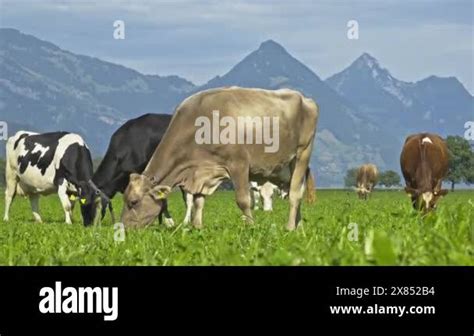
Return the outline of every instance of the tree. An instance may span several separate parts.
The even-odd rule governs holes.
[[[473,183],[474,181],[473,165],[474,161],[474,154],[471,149],[470,144],[467,140],[459,136],[448,136],[446,140],[449,152],[450,158],[448,175],[446,179],[451,183],[451,190],[454,191],[455,184],[463,182],[468,183]]]
[[[348,188],[357,186],[357,175],[358,169],[356,168],[352,168],[348,170],[347,171],[346,175],[344,179],[344,184],[346,188]]]
[[[466,182],[469,184],[474,184],[474,154],[473,154],[470,161],[468,172],[466,178]]]
[[[393,186],[399,186],[401,183],[401,179],[398,173],[392,170],[388,170],[386,171],[381,173],[379,179],[379,184],[389,188]]]

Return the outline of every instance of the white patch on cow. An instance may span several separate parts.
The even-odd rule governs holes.
[[[259,186],[257,182],[253,181],[251,181],[250,184],[250,188],[251,208],[254,210],[260,209],[258,205],[260,201],[260,190],[261,186]]]
[[[272,204],[273,199],[272,199],[274,192],[277,188],[277,186],[269,182],[266,182],[261,188],[260,190],[260,194],[263,200],[263,210],[266,211],[272,211],[273,209]]]
[[[43,158],[43,157],[50,148],[48,147],[44,147],[40,144],[35,144],[35,146],[31,153],[34,154],[38,152],[42,153],[41,154],[39,158],[39,159]]]
[[[58,188],[58,195],[60,199],[61,204],[65,213],[65,222],[68,224],[72,224],[72,207],[71,202],[67,194],[67,181],[63,181],[63,182]]]
[[[193,195],[189,193],[186,193],[185,198],[187,199],[185,200],[186,206],[186,212],[185,217],[183,221],[184,224],[188,224],[190,223],[192,218],[193,200]]]
[[[428,137],[426,137],[422,139],[422,144],[428,143],[433,144],[432,140]]]
[[[432,201],[433,197],[433,193],[431,192],[426,192],[422,194],[422,197],[425,204],[426,209],[429,209],[430,203]]]
[[[163,220],[164,224],[167,228],[170,228],[174,226],[175,225],[174,220],[170,217],[171,218],[166,218],[166,216]]]

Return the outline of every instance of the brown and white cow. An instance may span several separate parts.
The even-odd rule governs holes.
[[[373,164],[365,164],[358,168],[357,175],[357,185],[356,190],[360,199],[367,199],[368,195],[372,192],[378,180],[379,174],[377,167]]]
[[[447,190],[441,189],[442,181],[446,176],[448,172],[449,157],[447,145],[441,137],[435,134],[427,133],[410,135],[406,140],[400,158],[401,169],[406,183],[405,191],[411,196],[412,203],[415,209],[422,209],[426,212],[434,208],[439,198],[447,194]]]
[[[234,185],[237,203],[243,214],[243,219],[252,224],[249,181],[264,182],[269,181],[275,184],[289,187],[290,210],[287,228],[291,230],[295,229],[301,219],[300,212],[300,204],[305,188],[311,175],[308,168],[319,114],[318,108],[314,101],[295,91],[286,89],[276,91],[232,87],[214,89],[200,92],[184,100],[177,108],[167,131],[142,174],[132,174],[124,195],[124,209],[122,215],[122,221],[126,227],[139,227],[149,225],[159,212],[164,199],[173,187],[179,186],[193,195],[194,208],[192,222],[195,227],[202,227],[202,213],[205,197],[213,193],[223,180],[230,179]],[[266,118],[270,118],[273,122],[263,127],[263,135],[274,134],[272,142],[264,142],[258,135]],[[239,126],[241,121],[245,121],[245,133],[230,126]],[[207,122],[212,130],[211,135],[201,131]],[[311,187],[306,193],[314,193]],[[232,141],[237,136],[238,142]]]

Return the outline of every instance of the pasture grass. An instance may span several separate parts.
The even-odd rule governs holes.
[[[180,193],[172,192],[169,204],[170,210],[177,225],[171,229],[157,223],[145,229],[126,230],[124,242],[114,241],[114,227],[108,214],[100,226],[83,228],[78,205],[74,212],[74,225],[65,224],[62,210],[57,196],[42,197],[40,201],[41,213],[44,223],[34,223],[28,200],[23,198],[16,198],[11,209],[10,221],[6,223],[0,220],[0,265],[7,265],[474,265],[474,191],[458,191],[451,193],[440,202],[437,211],[423,218],[412,210],[408,197],[402,191],[375,191],[369,201],[359,201],[353,192],[340,190],[317,190],[317,204],[310,206],[303,204],[302,212],[305,223],[293,232],[287,232],[285,228],[288,211],[288,202],[276,198],[273,212],[254,211],[255,223],[252,227],[240,221],[241,214],[234,201],[234,193],[229,191],[220,191],[207,198],[204,213],[204,229],[197,230],[185,225],[178,224],[184,216],[185,209]],[[123,200],[119,194],[113,201],[117,218]],[[4,200],[1,196],[0,203],[3,218]]]

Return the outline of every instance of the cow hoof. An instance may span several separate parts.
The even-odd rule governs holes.
[[[175,224],[173,219],[171,218],[164,218],[164,223],[166,227],[170,228],[174,226]]]
[[[3,220],[4,222],[8,222],[9,220],[9,218],[8,217],[4,217]]]
[[[294,231],[296,229],[296,225],[294,224],[287,224],[286,229],[289,231]]]

